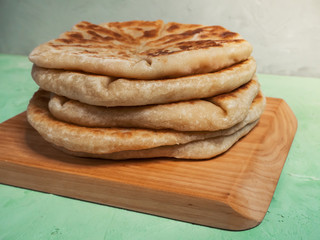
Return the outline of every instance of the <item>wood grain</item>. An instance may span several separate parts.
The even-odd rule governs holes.
[[[27,123],[25,112],[5,122],[0,125],[0,182],[6,184],[118,207],[203,225],[232,230],[241,230],[251,228],[259,224],[263,220],[270,203],[297,128],[297,122],[293,113],[284,100],[273,98],[267,98],[267,106],[257,127],[237,143],[227,152],[213,159],[198,161],[165,159],[113,161],[72,157],[65,154],[55,149],[42,139],[34,129]]]

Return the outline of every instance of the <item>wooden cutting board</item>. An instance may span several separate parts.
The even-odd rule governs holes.
[[[109,205],[203,225],[232,230],[241,230],[251,228],[259,224],[263,220],[270,203],[297,128],[297,120],[285,101],[281,99],[268,98],[266,108],[257,127],[232,147],[228,152],[210,160],[175,160],[165,159],[112,161],[72,157],[58,151],[42,139],[38,134],[27,122],[25,113],[16,116],[0,125],[0,182],[6,184]]]

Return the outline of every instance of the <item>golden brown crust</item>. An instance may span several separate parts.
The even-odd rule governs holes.
[[[119,77],[147,79],[155,79],[190,75],[215,71],[244,60],[250,56],[252,49],[251,45],[238,34],[230,31],[220,26],[207,26],[191,24],[171,23],[166,24],[160,21],[142,21],[114,22],[97,25],[87,22],[81,22],[74,26],[72,30],[63,34],[57,39],[50,41],[35,48],[29,56],[30,60],[39,66],[49,68],[76,70]]]

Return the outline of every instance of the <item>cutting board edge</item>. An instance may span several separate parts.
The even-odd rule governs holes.
[[[279,154],[280,158],[279,162],[275,155],[273,161],[278,162],[279,166],[277,167],[278,171],[273,181],[275,181],[275,185],[274,189],[270,193],[268,197],[267,203],[264,207],[264,211],[258,211],[254,209],[249,209],[245,206],[243,211],[242,207],[244,206],[239,206],[239,202],[234,202],[232,198],[234,198],[235,193],[232,188],[231,192],[231,193],[228,197],[227,201],[231,208],[240,214],[249,219],[254,219],[258,222],[262,222],[264,218],[271,203],[273,195],[276,190],[283,168],[285,164],[298,127],[298,121],[294,113],[288,104],[284,99],[278,98],[273,98],[269,97],[266,99],[272,99],[278,101],[276,111],[272,112],[273,117],[277,118],[276,123],[281,123],[281,120],[286,119],[285,123],[290,122],[290,124],[284,124],[277,126],[277,130],[282,131],[283,135],[286,136],[285,141],[282,141],[280,145],[277,145],[278,152],[285,147],[285,151],[282,151],[282,154]],[[239,186],[248,186],[248,184],[244,184],[243,181],[240,183],[235,183],[233,187],[239,191]],[[261,152],[261,147],[255,149],[255,156],[260,156]],[[245,181],[249,179],[241,179]],[[279,117],[280,114],[283,117]]]
[[[66,172],[62,173],[34,167],[26,166],[22,164],[14,165],[9,162],[4,164],[0,162],[0,184],[4,184],[16,187],[28,189],[78,200],[101,204],[128,210],[181,221],[189,223],[229,230],[246,230],[255,227],[261,223],[253,219],[249,219],[235,211],[228,205],[226,201],[202,198],[198,196],[194,196],[154,189],[112,181],[106,181],[94,179],[86,176],[78,176],[75,182],[73,175]],[[109,193],[105,199],[106,194],[93,196],[92,186],[98,187]],[[79,194],[74,189],[82,189],[85,188],[89,191],[83,191]],[[233,216],[232,221],[226,217],[226,212]],[[141,197],[145,197],[146,201],[141,205]],[[44,185],[36,184],[40,181],[45,181]],[[34,171],[35,173],[31,178],[30,172]],[[118,193],[120,188],[123,193]],[[117,194],[111,195],[116,190]],[[2,170],[5,164],[6,170]],[[57,174],[61,177],[56,179]],[[168,203],[166,199],[172,200]]]

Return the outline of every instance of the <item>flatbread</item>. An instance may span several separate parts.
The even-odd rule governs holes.
[[[205,99],[179,102],[159,105],[154,105],[134,107],[99,107],[86,104],[60,96],[54,95],[49,102],[49,109],[52,115],[60,120],[83,126],[92,127],[128,127],[158,129],[171,129],[181,131],[214,131],[229,128],[244,120],[247,115],[253,100],[259,92],[259,83],[255,77],[254,79],[231,92]]]
[[[237,33],[228,30],[220,26],[207,26],[192,24],[186,24],[170,22],[166,24],[162,21],[141,21],[113,22],[97,25],[87,22],[81,22],[75,25],[71,31],[63,33],[59,38],[52,40],[37,47],[29,54],[30,61],[41,67],[59,69],[75,70],[117,77],[144,79],[156,79],[182,76],[213,72],[222,69],[249,58],[252,51],[252,46]]]
[[[141,159],[150,158],[167,157],[181,159],[207,159],[212,158],[226,151],[230,148],[242,137],[249,133],[256,125],[259,121],[255,121],[247,125],[234,133],[230,135],[222,136],[201,140],[179,145],[163,146],[155,148],[140,150],[136,150],[116,152],[108,154],[94,154],[82,152],[76,152],[68,150],[64,148],[58,147],[61,150],[71,155],[82,157],[99,158],[116,160],[133,159]]]
[[[43,68],[34,65],[32,71],[32,76],[36,83],[43,89],[71,99],[77,100],[91,105],[104,106],[131,106],[155,104],[160,104],[179,101],[210,97],[231,91],[251,80],[255,73],[256,69],[256,62],[251,56],[249,59],[225,69],[219,71],[214,73],[195,75],[172,79],[160,80],[144,80],[118,79],[101,75],[94,75],[85,73]]]
[[[151,148],[155,148],[161,146],[182,144],[194,141],[233,133],[249,123],[258,119],[262,112],[265,104],[265,98],[261,94],[254,100],[246,119],[232,128],[220,131],[210,132],[184,132],[165,130],[153,130],[129,128],[95,128],[83,127],[63,122],[56,119],[51,115],[48,109],[48,102],[50,93],[39,89],[34,95],[30,101],[27,111],[27,117],[28,121],[39,133],[45,140],[58,147],[64,148],[69,151],[78,152],[82,152],[90,154],[103,154],[131,150],[138,150]]]

